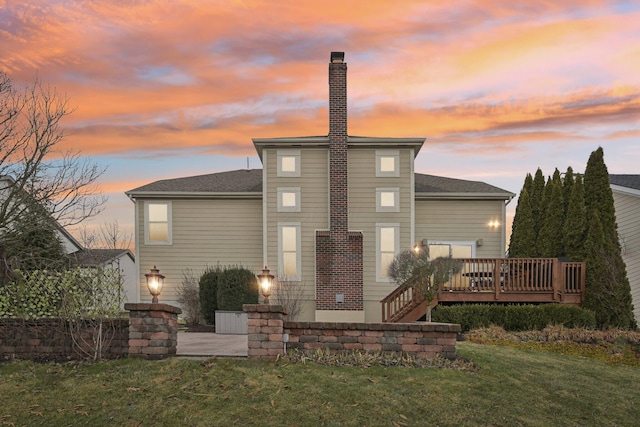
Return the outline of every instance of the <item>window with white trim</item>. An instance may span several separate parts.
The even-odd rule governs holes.
[[[377,281],[382,282],[387,282],[391,281],[388,274],[388,270],[389,266],[397,254],[399,247],[399,224],[376,224],[376,256],[377,260],[376,265],[376,271]]]
[[[399,212],[399,188],[376,188],[376,212]]]
[[[300,245],[301,241],[300,237],[300,223],[278,223],[278,241],[279,263],[279,270],[278,272],[280,276],[285,276],[291,280],[300,280],[301,276],[301,260]]]
[[[171,224],[172,210],[172,206],[171,202],[145,202],[145,216],[144,227],[145,231],[144,242],[148,245],[172,245],[172,228]]]
[[[429,241],[428,243],[430,260],[440,257],[450,257],[459,259],[462,258],[475,258],[476,243],[474,242],[439,241]]]
[[[300,177],[300,150],[277,150],[277,177]]]
[[[277,199],[277,212],[301,212],[300,197],[300,187],[279,187],[277,190]]]
[[[399,150],[376,150],[376,177],[399,177]]]

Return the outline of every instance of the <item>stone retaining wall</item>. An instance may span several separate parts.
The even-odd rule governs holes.
[[[58,318],[47,318],[32,320],[28,320],[12,318],[2,318],[0,322],[0,358],[4,360],[33,360],[38,361],[82,359],[92,356],[95,350],[93,343],[94,335],[94,323],[87,323],[71,328],[68,323]],[[128,319],[106,319],[103,324],[106,340],[101,357],[111,359],[125,357],[129,354],[129,341]]]
[[[22,360],[51,361],[93,358],[95,347],[94,343],[96,322],[92,321],[78,324],[72,324],[57,318],[47,318],[32,320],[12,318],[0,318],[0,360]],[[167,304],[125,304],[125,309],[130,311],[129,318],[103,320],[103,327],[105,340],[101,357],[109,359],[125,357],[135,357],[149,359],[162,359],[176,354],[177,340],[177,315],[181,313],[181,309]]]
[[[177,332],[178,328],[177,315],[183,311],[179,308],[167,304],[129,303],[124,306],[129,312],[129,357],[149,359],[161,359],[175,355],[177,348]]]
[[[462,330],[459,324],[427,323],[396,324],[390,323],[340,323],[318,322],[286,322],[283,307],[278,305],[244,305],[243,309],[248,313],[248,333],[249,357],[266,358],[274,358],[285,353],[285,349],[295,348],[304,350],[325,349],[332,351],[369,351],[402,352],[425,358],[444,357],[452,359],[456,357],[456,335]]]

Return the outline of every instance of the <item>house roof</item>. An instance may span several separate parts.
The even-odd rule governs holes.
[[[136,188],[125,193],[130,196],[147,195],[170,193],[262,193],[262,169],[244,169],[239,170],[187,177],[161,180]]]
[[[347,143],[350,148],[400,148],[407,147],[414,148],[416,157],[426,139],[424,138],[405,137],[407,138],[389,137],[347,136]],[[326,136],[281,137],[271,138],[253,138],[252,140],[255,148],[261,160],[262,158],[262,151],[264,148],[281,147],[287,147],[296,148],[303,147],[307,148],[312,147],[329,147],[329,135]]]
[[[640,175],[626,174],[610,174],[609,177],[611,188],[615,193],[625,194],[637,197],[640,197]]]
[[[84,249],[73,253],[72,255],[76,258],[78,265],[85,267],[92,267],[102,265],[118,258],[123,255],[127,255],[134,261],[134,255],[127,249]]]
[[[131,197],[149,196],[164,197],[178,195],[201,196],[216,194],[238,196],[244,194],[252,194],[260,196],[262,192],[262,169],[239,170],[157,181],[126,192]],[[463,180],[416,173],[415,178],[415,194],[427,197],[431,196],[462,197],[491,197],[509,200],[516,195],[507,191],[483,182]]]
[[[640,190],[640,175],[626,174],[610,174],[609,176],[610,184],[633,189]]]
[[[429,197],[484,197],[497,198],[507,200],[511,200],[515,194],[483,182],[479,181],[473,181],[450,178],[424,174],[415,173],[415,190],[416,196]]]

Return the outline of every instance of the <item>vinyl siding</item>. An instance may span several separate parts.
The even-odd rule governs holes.
[[[172,245],[146,245],[140,243],[138,259],[141,273],[139,277],[141,302],[150,300],[144,275],[155,265],[165,277],[164,287],[160,297],[161,302],[177,304],[176,290],[182,279],[184,269],[192,269],[196,272],[201,272],[206,266],[239,264],[259,273],[262,267],[262,200],[223,200],[194,200],[172,199]],[[136,205],[139,222],[137,228],[137,242],[144,242],[144,200],[137,200]]]
[[[416,214],[415,218],[416,240],[420,241],[424,239],[431,241],[472,241],[483,240],[482,246],[476,246],[476,258],[499,258],[504,256],[504,243],[502,239],[501,227],[494,231],[487,226],[488,222],[493,219],[502,219],[503,201],[461,200],[417,200],[415,204]]]
[[[328,149],[300,149],[300,177],[277,177],[277,149],[263,149],[263,161],[267,176],[266,180],[267,252],[267,257],[266,261],[273,274],[277,276],[278,264],[278,223],[300,223],[301,237],[301,279],[304,284],[306,307],[315,300],[315,238],[316,230],[328,230],[329,217],[328,212]],[[277,212],[277,187],[300,187],[301,212]],[[303,320],[313,320],[313,310],[307,307]]]
[[[379,301],[395,288],[395,284],[386,282],[376,282],[376,224],[384,223],[391,224],[399,224],[400,228],[399,250],[413,247],[413,239],[411,235],[412,199],[413,150],[407,149],[399,149],[399,161],[400,171],[398,177],[376,177],[376,149],[354,149],[349,151],[348,163],[349,179],[349,230],[354,231],[361,231],[363,235],[363,261],[364,297],[365,307],[377,303],[379,308]],[[376,188],[399,188],[399,212],[376,212]],[[380,310],[367,310],[365,314],[365,321],[380,321]]]
[[[625,263],[628,277],[630,283],[636,321],[640,321],[640,197],[631,195],[614,192],[613,194],[620,241],[623,251],[623,259]]]

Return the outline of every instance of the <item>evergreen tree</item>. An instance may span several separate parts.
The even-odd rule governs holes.
[[[532,192],[533,186],[533,178],[531,174],[529,173],[528,172],[525,178],[522,190],[526,190],[526,191],[530,198],[530,196]]]
[[[529,193],[529,200],[531,205],[533,225],[536,239],[541,226],[543,207],[543,198],[545,186],[545,179],[542,170],[538,168],[533,179],[531,190]]]
[[[525,180],[525,185],[521,191],[516,208],[513,222],[509,248],[509,258],[532,258],[535,251],[535,246],[536,240],[533,225],[533,220],[531,207]],[[529,179],[532,176],[528,174]]]
[[[569,166],[562,181],[563,197],[565,204],[565,215],[568,211],[569,201],[571,197],[572,189],[575,182],[575,176],[573,170],[571,166]]]
[[[69,264],[64,248],[57,234],[57,225],[54,221],[39,213],[25,212],[22,217],[13,222],[13,228],[4,235],[3,239],[6,249],[6,255],[11,267],[26,270],[37,270],[41,269],[58,270],[68,268]]]
[[[563,239],[564,255],[568,258],[574,261],[585,261],[584,245],[586,226],[585,204],[584,197],[584,189],[581,175],[577,175],[574,182],[571,187],[571,191],[568,203],[566,215],[563,228]]]
[[[629,281],[626,274],[626,268],[621,255],[621,249],[618,237],[612,191],[610,187],[608,171],[604,161],[603,149],[599,147],[596,151],[592,152],[585,169],[584,184],[586,214],[589,226],[585,242],[585,248],[587,267],[587,286],[585,298],[585,306],[594,311],[601,326],[616,326],[626,328],[635,327]]]
[[[548,257],[555,258],[563,255],[562,234],[564,222],[564,202],[562,196],[562,190],[560,176],[557,168],[553,178],[548,180],[545,192],[544,208],[545,209],[541,227],[536,240],[536,252],[538,257]]]

